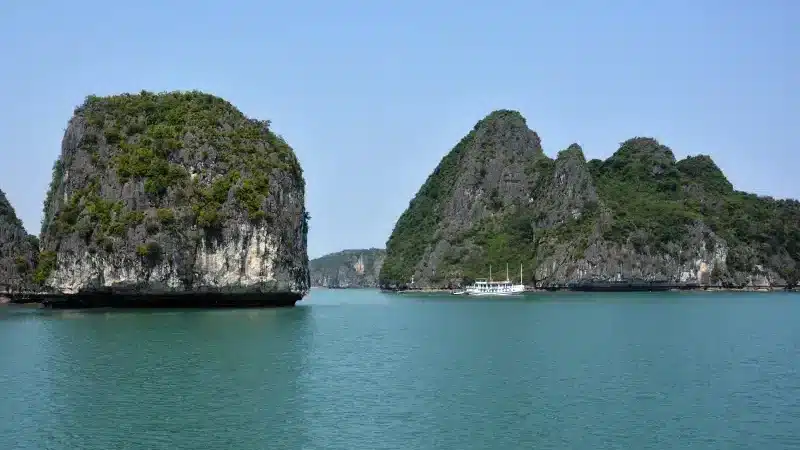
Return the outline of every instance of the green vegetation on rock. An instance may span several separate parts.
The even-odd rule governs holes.
[[[77,108],[64,136],[64,149],[53,167],[53,176],[44,205],[41,263],[35,277],[44,282],[53,270],[59,268],[64,256],[71,260],[87,251],[92,254],[113,255],[121,261],[129,257],[152,266],[165,256],[176,259],[181,264],[192,264],[191,253],[204,237],[219,239],[227,226],[242,230],[247,226],[268,227],[277,231],[292,224],[281,205],[295,201],[275,197],[283,191],[296,194],[302,203],[305,184],[299,162],[290,146],[270,129],[270,122],[250,119],[228,102],[218,97],[197,91],[157,93],[143,91],[137,94],[123,94],[104,97],[90,96]],[[191,282],[191,271],[182,274]]]
[[[726,262],[730,270],[737,272],[751,272],[756,265],[772,266],[776,272],[792,285],[797,282],[796,265],[800,260],[797,247],[800,242],[800,203],[790,200],[777,201],[771,198],[735,191],[716,164],[706,155],[688,157],[676,163],[671,151],[652,139],[636,138],[625,142],[617,152],[606,161],[592,164],[593,174],[605,203],[614,213],[614,219],[605,236],[618,242],[624,242],[635,235],[642,247],[649,245],[660,252],[669,253],[669,244],[685,243],[689,237],[685,229],[694,223],[703,223],[714,233],[724,240],[732,251],[727,255]]]
[[[41,233],[44,233],[47,225],[51,223],[52,217],[52,211],[51,207],[53,202],[53,198],[57,190],[63,179],[63,166],[59,157],[53,164],[51,181],[43,205],[43,213]]]
[[[445,156],[400,217],[387,243],[387,256],[379,279],[385,287],[406,287],[413,276],[416,286],[441,287],[458,285],[487,276],[490,265],[504,277],[507,263],[518,278],[520,263],[524,268],[524,281],[544,286],[586,281],[612,281],[618,278],[740,286],[761,283],[795,285],[800,274],[800,204],[793,200],[777,200],[736,191],[707,155],[691,156],[677,162],[672,151],[654,139],[643,137],[628,139],[609,159],[586,161],[581,148],[574,144],[551,159],[543,154],[536,134],[527,128],[518,113],[499,111],[487,116]]]
[[[155,94],[144,91],[137,95],[125,94],[107,97],[91,96],[74,112],[87,123],[79,146],[93,157],[89,160],[93,166],[111,167],[122,185],[132,182],[141,182],[152,208],[170,201],[164,198],[171,189],[174,196],[187,201],[193,222],[203,228],[217,228],[226,218],[223,206],[231,192],[253,222],[265,219],[264,203],[269,194],[269,178],[273,170],[286,171],[302,180],[302,174],[298,161],[284,140],[268,130],[269,122],[248,119],[229,103],[217,97],[196,91]],[[60,158],[54,165],[52,182],[46,198],[43,230],[52,226],[57,234],[73,232],[82,220],[87,228],[98,222],[101,226],[97,239],[124,233],[126,228],[141,223],[143,212],[123,212],[123,202],[105,203],[96,182],[69,194],[68,204],[60,210],[56,218],[51,218],[53,197],[63,178],[63,162]],[[190,173],[187,167],[203,167],[213,164],[225,174],[214,177],[201,168],[199,173]],[[168,221],[176,220],[174,210]],[[225,167],[236,168],[226,173]],[[91,234],[93,230],[87,229],[83,233]]]
[[[143,211],[135,210],[124,210],[124,203],[120,201],[110,201],[101,197],[99,182],[91,181],[87,186],[77,191],[71,196],[69,201],[63,205],[54,224],[54,232],[57,237],[76,232],[87,241],[92,239],[96,242],[103,242],[107,237],[114,236],[120,237],[124,236],[128,229],[142,223],[145,215]]]
[[[22,221],[18,218],[14,209],[6,197],[4,192],[0,189],[0,293],[7,288],[14,290],[23,289],[30,286],[32,278],[32,270],[36,263],[38,248],[38,238],[29,235],[24,228]]]
[[[436,230],[442,219],[443,210],[442,205],[452,194],[458,172],[458,168],[461,156],[466,149],[474,140],[474,130],[464,137],[452,151],[445,156],[439,165],[428,178],[399,219],[387,246],[393,257],[384,262],[382,275],[394,280],[402,279],[403,274],[408,278],[414,271],[414,267],[422,258],[428,245],[433,241]]]
[[[309,267],[312,286],[335,288],[373,288],[378,286],[378,278],[385,256],[385,250],[374,248],[368,249],[351,249],[325,255],[310,261]]]
[[[155,204],[172,188],[182,190],[192,203],[198,225],[215,227],[222,218],[221,206],[228,194],[221,189],[236,187],[236,198],[256,222],[264,218],[263,204],[269,193],[269,176],[275,169],[289,172],[296,177],[302,178],[301,168],[294,154],[284,140],[269,130],[269,122],[248,119],[229,103],[217,97],[196,91],[155,94],[144,91],[137,95],[126,94],[109,97],[89,96],[84,105],[76,109],[76,114],[85,116],[88,123],[102,131],[102,135],[88,134],[84,144],[91,153],[99,152],[96,146],[102,143],[117,147],[110,161],[122,183],[132,180],[144,180],[144,188]],[[192,177],[186,169],[186,163],[194,158],[208,164],[241,169],[216,180],[204,180],[202,174],[190,182]]]
[[[55,252],[49,251],[44,251],[40,253],[37,267],[33,279],[34,282],[38,284],[43,284],[55,269],[57,256]]]

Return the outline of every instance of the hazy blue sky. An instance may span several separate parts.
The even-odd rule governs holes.
[[[269,120],[296,150],[307,179],[307,206],[312,217],[308,251],[311,257],[345,248],[383,246],[395,222],[436,164],[478,120],[495,108],[519,109],[542,138],[546,153],[551,155],[577,141],[589,157],[608,157],[624,139],[638,135],[654,136],[673,149],[677,156],[710,153],[737,188],[778,197],[800,197],[798,131],[800,108],[800,2],[789,0],[735,1],[712,0],[522,1],[415,0],[393,1],[141,1],[132,2],[3,0],[0,15],[0,183],[30,232],[38,232],[42,202],[66,122],[86,95],[151,90],[199,89],[224,97],[250,116]]]

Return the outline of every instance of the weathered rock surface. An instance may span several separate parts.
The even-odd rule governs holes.
[[[386,288],[407,288],[413,277],[415,287],[430,288],[454,287],[487,275],[491,264],[495,275],[509,264],[516,278],[523,265],[523,282],[545,288],[579,283],[654,282],[666,284],[735,287],[796,285],[800,270],[800,203],[793,200],[778,200],[735,191],[709,156],[701,155],[676,161],[672,151],[651,138],[629,138],[609,159],[586,161],[581,147],[574,143],[551,160],[543,153],[538,135],[527,127],[525,119],[516,111],[500,110],[488,115],[442,160],[399,219],[387,244],[387,256],[380,275],[380,284]]]
[[[31,288],[32,273],[36,263],[38,239],[28,234],[8,201],[4,192],[0,189],[0,295]]]
[[[289,144],[269,130],[269,122],[249,119],[228,102],[201,92],[177,92],[158,94],[144,93],[109,97],[90,97],[76,109],[63,138],[61,154],[54,167],[53,180],[45,203],[38,280],[59,293],[84,297],[109,296],[109,300],[92,302],[113,304],[117,300],[144,297],[149,305],[155,297],[172,298],[178,295],[214,294],[215,302],[237,304],[237,298],[248,298],[247,303],[293,303],[307,293],[309,286],[305,184],[300,166]]]
[[[309,262],[311,277],[311,285],[316,287],[339,288],[373,288],[378,286],[378,277],[385,258],[385,249],[369,248],[371,249],[351,249],[333,253],[314,259]]]

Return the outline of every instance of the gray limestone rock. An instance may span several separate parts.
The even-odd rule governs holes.
[[[778,200],[735,191],[711,158],[702,154],[677,161],[672,151],[652,138],[638,137],[626,140],[609,159],[587,161],[579,144],[572,144],[552,159],[544,154],[539,138],[517,111],[499,110],[487,115],[440,162],[399,219],[387,243],[387,255],[380,276],[380,284],[387,289],[418,288],[454,287],[488,275],[493,266],[495,278],[505,278],[506,263],[515,279],[522,265],[524,283],[541,287],[563,286],[576,283],[655,282],[673,285],[724,286],[728,287],[793,286],[800,277],[800,203],[793,200]]]
[[[300,299],[309,289],[307,246],[308,216],[305,209],[305,184],[300,166],[290,146],[269,129],[269,122],[249,119],[223,99],[199,92],[176,92],[157,94],[144,92],[110,97],[89,97],[76,111],[66,130],[45,206],[39,275],[46,286],[65,295],[95,295],[122,296],[159,296],[206,293],[227,296],[227,302],[237,295],[256,295]]]
[[[372,248],[358,250],[354,249],[328,254],[310,261],[309,265],[311,274],[311,285],[316,287],[339,288],[374,288],[378,286],[378,277],[385,258],[385,250]]]
[[[38,239],[28,234],[2,190],[0,190],[0,294],[28,289],[32,286],[32,279],[36,262]]]

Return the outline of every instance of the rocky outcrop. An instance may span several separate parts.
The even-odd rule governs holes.
[[[290,146],[269,129],[269,122],[249,119],[225,100],[199,92],[175,92],[159,94],[144,92],[110,97],[89,97],[75,112],[67,127],[45,206],[38,277],[44,285],[71,298],[93,298],[93,304],[112,304],[139,298],[150,306],[156,298],[182,298],[189,303],[203,294],[213,296],[215,302],[229,304],[244,302],[292,304],[308,292],[309,277],[306,247],[308,226],[305,205],[305,184],[300,166]]]
[[[0,189],[0,296],[9,293],[29,289],[32,284],[33,271],[36,264],[36,260],[38,241],[35,237],[28,235],[9,202],[4,192]]]
[[[337,288],[373,288],[378,286],[378,277],[385,258],[385,250],[374,248],[368,249],[345,250],[327,255],[311,260],[309,264],[311,276],[311,285],[316,287]]]
[[[413,278],[415,287],[428,288],[454,287],[488,275],[489,267],[522,266],[524,283],[544,288],[571,285],[643,282],[677,286],[791,286],[797,283],[800,265],[800,203],[792,200],[776,200],[735,191],[711,158],[700,154],[677,162],[671,150],[650,137],[629,138],[609,159],[586,161],[581,146],[573,144],[552,159],[544,155],[538,135],[527,127],[525,119],[516,111],[500,110],[488,115],[442,160],[399,219],[387,244],[387,254],[379,284],[388,289],[408,287]]]

